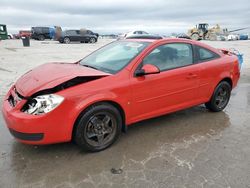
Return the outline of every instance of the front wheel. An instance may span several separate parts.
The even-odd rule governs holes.
[[[227,105],[229,101],[231,94],[232,87],[231,86],[228,82],[224,81],[223,81],[219,83],[215,89],[213,95],[210,100],[209,102],[205,103],[206,108],[214,112],[218,112],[223,110]]]
[[[85,150],[91,151],[95,152],[103,150],[112,145],[116,141],[119,136],[121,132],[122,124],[122,119],[119,111],[115,107],[111,105],[106,103],[101,103],[103,104],[94,105],[87,109],[79,118],[75,126],[74,133],[74,141]]]
[[[194,33],[191,35],[191,39],[194,40],[198,41],[200,38],[198,33]]]

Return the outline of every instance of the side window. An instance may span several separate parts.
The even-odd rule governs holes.
[[[42,28],[42,32],[45,33],[49,33],[49,28]]]
[[[203,61],[210,60],[214,59],[219,58],[219,55],[207,49],[200,47],[195,47],[197,48],[198,58],[199,61]]]
[[[38,27],[36,29],[35,27],[35,32],[38,33],[42,33],[42,28]]]
[[[72,30],[68,30],[67,33],[69,35],[76,35],[76,31]]]
[[[144,64],[152,64],[156,66],[162,71],[172,69],[189,65],[193,64],[193,56],[192,47],[190,44],[182,43],[170,43],[172,44],[167,44],[160,46],[156,48],[148,55],[144,58],[143,63]]]

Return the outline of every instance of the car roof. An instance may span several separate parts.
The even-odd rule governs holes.
[[[189,39],[175,38],[168,38],[158,39],[154,39],[138,38],[130,38],[128,39],[123,39],[126,40],[132,41],[143,42],[157,42],[155,41],[162,42],[164,41],[169,42],[186,42],[184,43],[188,42],[188,43],[192,42],[193,43],[197,41],[193,41]]]
[[[121,41],[128,41],[141,42],[149,42],[151,43],[158,40],[156,39],[151,39],[139,38],[141,39],[137,38],[130,38],[126,39],[119,40]]]
[[[32,27],[30,28],[35,29],[40,28],[38,29],[43,28],[49,28],[51,27],[39,26],[34,26],[36,27]]]
[[[202,42],[196,41],[190,39],[180,38],[171,38],[155,39],[141,39],[135,38],[137,39],[124,39],[125,41],[129,41],[144,42],[148,42],[157,44],[158,43],[162,43],[164,42],[169,43],[173,43],[178,42],[176,43],[180,42],[178,43],[184,42],[182,43],[187,43],[203,47],[204,48],[208,49],[216,53],[221,54],[218,49],[217,49],[206,44]]]

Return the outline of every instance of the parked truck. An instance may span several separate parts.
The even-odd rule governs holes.
[[[0,40],[3,40],[8,39],[7,26],[3,24],[0,24]]]

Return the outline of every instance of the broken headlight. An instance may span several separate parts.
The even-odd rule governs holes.
[[[38,96],[28,101],[23,110],[26,113],[35,115],[44,114],[49,112],[56,108],[59,104],[61,104],[64,99],[62,96],[57,95],[53,94],[48,94],[50,95],[44,95]]]

